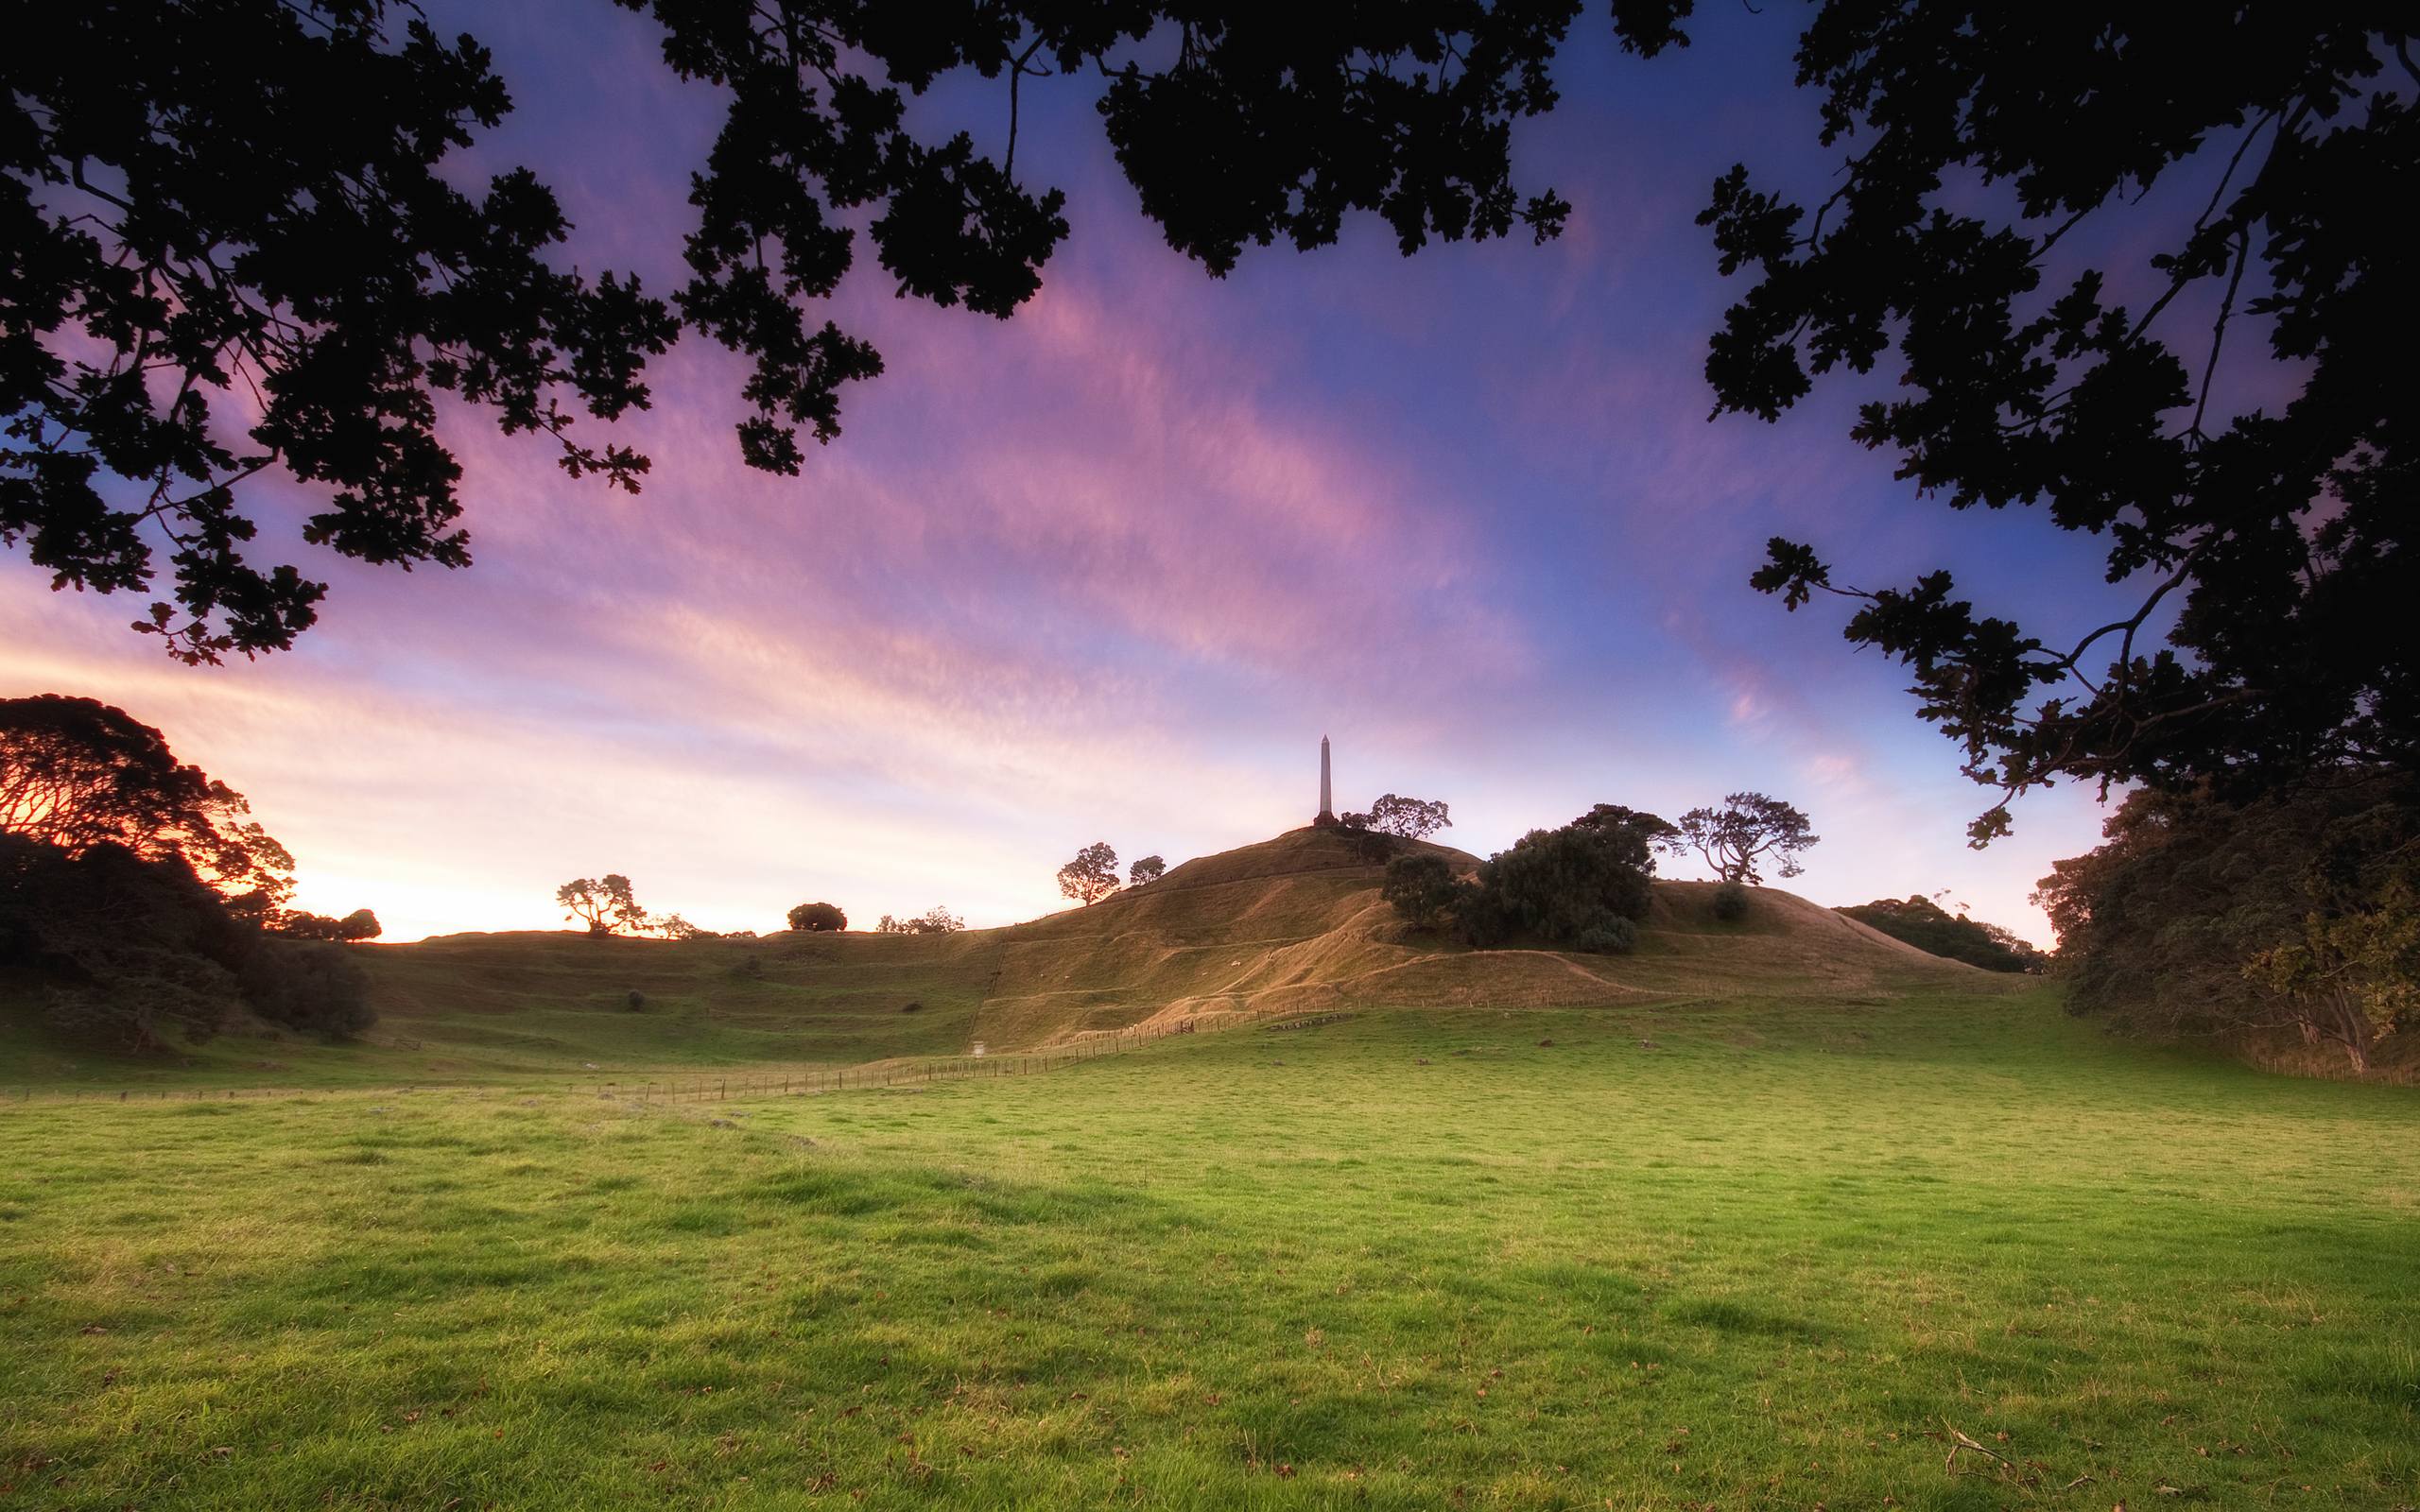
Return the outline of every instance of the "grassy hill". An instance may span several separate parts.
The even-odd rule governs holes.
[[[0,1085],[320,1084],[475,1081],[857,1064],[889,1058],[1039,1048],[1141,1024],[1189,1020],[1208,1029],[1276,1015],[1367,1007],[1580,1006],[1690,999],[1856,997],[1980,977],[1781,890],[1756,889],[1749,917],[1730,923],[1712,917],[1710,884],[1659,883],[1636,952],[1617,957],[1524,950],[1472,951],[1408,932],[1377,892],[1382,874],[1337,833],[1307,828],[1177,867],[1157,883],[1024,924],[942,936],[791,933],[678,943],[550,932],[463,935],[359,950],[380,1019],[364,1044],[337,1047],[237,1034],[172,1057],[118,1058],[56,1041],[26,1014],[0,1015]],[[1425,847],[1474,867],[1477,858],[1440,847]]]

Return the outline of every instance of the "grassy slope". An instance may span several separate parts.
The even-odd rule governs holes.
[[[35,1103],[0,1118],[0,1506],[719,1507],[2392,1507],[2420,1503],[2420,1334],[2411,1307],[2420,1225],[2420,1112],[2401,1090],[2285,1080],[2108,1042],[2036,994],[1968,998],[1935,987],[1884,1001],[1668,1002],[1512,1014],[1451,1008],[1187,1038],[1035,1077],[676,1110],[479,1089],[128,1108]],[[2014,1472],[1968,1452],[1945,1473],[1945,1423],[2018,1462]]]

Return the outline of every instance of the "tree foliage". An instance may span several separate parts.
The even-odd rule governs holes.
[[[512,108],[489,52],[469,35],[446,41],[400,0],[169,0],[159,5],[32,7],[13,18],[0,161],[0,533],[64,585],[108,593],[149,590],[166,559],[175,586],[135,624],[189,662],[284,648],[314,622],[326,589],[293,566],[254,561],[252,491],[281,472],[316,491],[303,540],[375,564],[466,566],[459,465],[437,424],[441,395],[488,410],[505,430],[547,436],[568,474],[636,490],[649,459],[577,429],[648,404],[645,367],[687,328],[747,358],[736,446],[749,466],[789,474],[838,431],[840,389],[882,371],[880,354],[821,314],[867,244],[897,293],[1004,318],[1028,299],[1067,228],[1061,191],[1026,189],[1015,160],[1021,94],[1046,78],[1091,77],[1112,149],[1173,247],[1224,275],[1250,244],[1327,245],[1352,211],[1375,212],[1407,254],[1436,239],[1556,233],[1570,207],[1550,192],[1522,197],[1511,183],[1509,123],[1554,102],[1546,64],[1577,7],[1436,4],[1366,9],[1323,26],[1253,8],[1012,4],[935,9],[852,0],[769,0],[758,6],[615,0],[654,21],[669,68],[726,101],[723,127],[693,180],[684,282],[666,302],[631,278],[563,271],[555,250],[571,230],[553,193],[526,168],[505,167],[478,185],[452,169]],[[966,134],[920,129],[908,100],[958,73],[999,81],[1011,124],[996,161]],[[1620,7],[1616,26],[1646,50],[1663,44],[1656,7]]]
[[[337,948],[267,935],[255,916],[238,913],[176,852],[146,856],[113,840],[100,840],[79,851],[18,834],[0,833],[0,965],[29,971],[46,1018],[62,1029],[129,1050],[156,1049],[173,1032],[194,1042],[209,1040],[247,1009],[268,1021],[338,1040],[356,1033],[374,1020],[360,973]]]
[[[1824,144],[1852,143],[1829,196],[1810,214],[1732,169],[1706,212],[1725,274],[1750,269],[1759,281],[1729,312],[1705,364],[1718,409],[1775,418],[1830,371],[1880,372],[1893,397],[1863,404],[1851,437],[1898,456],[1899,475],[1953,508],[2044,506],[2057,527],[2106,536],[2108,579],[2135,586],[2134,608],[2072,641],[1976,611],[1946,571],[1875,591],[1839,586],[1813,547],[1777,538],[1753,584],[1797,608],[1821,590],[1859,601],[1845,634],[1912,669],[1922,714],[1962,747],[1967,773],[2001,795],[1970,831],[1978,846],[2008,830],[2008,799],[2060,777],[2194,788],[2240,800],[2352,766],[2410,773],[2420,714],[2403,626],[2414,593],[2415,399],[2406,340],[2420,319],[2411,239],[2394,205],[2420,164],[2409,9],[2382,4],[2193,9],[1928,6],[1826,0],[1800,42],[1799,80],[1821,93]],[[2147,267],[2088,266],[2076,248],[2150,249]],[[2282,397],[2231,415],[2228,378],[2238,390]]]
[[[1572,822],[1569,828],[1603,835],[1628,866],[1645,875],[1651,876],[1655,870],[1654,848],[1675,837],[1679,832],[1670,822],[1656,815],[1620,805],[1599,803]]]
[[[1621,824],[1582,821],[1556,830],[1532,831],[1478,868],[1476,877],[1459,878],[1447,858],[1429,852],[1398,856],[1389,864],[1381,894],[1413,928],[1437,929],[1449,920],[1464,942],[1486,949],[1523,936],[1584,952],[1621,952],[1634,947],[1636,919],[1646,917],[1651,899],[1651,859]]]
[[[1158,881],[1166,872],[1167,868],[1164,858],[1156,854],[1136,859],[1129,868],[1128,886],[1141,886]]]
[[[1804,873],[1798,857],[1820,841],[1806,816],[1787,802],[1756,792],[1728,794],[1720,808],[1703,807],[1685,814],[1674,828],[1656,842],[1669,854],[1685,855],[1694,850],[1722,882],[1760,884],[1760,863],[1768,859],[1777,863],[1777,875],[1788,879]]]
[[[812,932],[838,932],[847,929],[847,919],[844,912],[833,903],[818,902],[799,904],[789,910],[786,917],[788,926],[792,931]]]
[[[383,927],[372,910],[363,908],[341,918],[290,910],[280,913],[267,923],[272,933],[295,938],[341,943],[358,942],[375,938],[383,934]]]
[[[1434,852],[1417,852],[1395,857],[1387,866],[1380,897],[1415,929],[1431,932],[1443,926],[1453,912],[1462,885],[1447,857]]]
[[[1057,882],[1063,895],[1088,906],[1111,895],[1119,888],[1118,859],[1114,849],[1105,842],[1095,842],[1080,849],[1073,859],[1057,870]]]
[[[73,857],[102,844],[117,845],[145,859],[180,858],[215,889],[259,917],[272,916],[291,891],[292,857],[253,820],[244,796],[175,758],[162,733],[116,708],[87,698],[48,694],[0,700],[0,833],[60,848]]]
[[[639,932],[648,927],[649,916],[634,898],[630,879],[620,874],[607,874],[601,877],[576,879],[559,887],[555,902],[566,909],[565,919],[583,922],[592,937]]]
[[[1841,908],[1836,911],[1929,954],[2000,972],[2039,973],[2048,971],[2050,959],[2039,949],[2003,927],[1969,919],[1963,912],[1953,915],[1927,897],[1917,893],[1905,899],[1880,899],[1867,904]]]
[[[1424,839],[1451,824],[1447,803],[1401,797],[1390,793],[1379,798],[1366,815],[1354,816],[1363,821],[1356,827],[1400,838]]]
[[[2152,1034],[2215,1034],[2283,1030],[2339,1048],[2359,1070],[2381,1038],[2420,1025],[2420,803],[2409,782],[2366,782],[2270,797],[2238,807],[2209,797],[2143,790],[2130,796],[2104,826],[2105,844],[2083,856],[2060,862],[2035,893],[2060,936],[2059,965],[2069,985],[2070,1010]]]

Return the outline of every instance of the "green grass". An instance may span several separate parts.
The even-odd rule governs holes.
[[[11,1095],[270,1087],[289,1089],[514,1083],[766,1074],[769,1069],[853,1065],[882,1057],[957,1055],[969,1040],[994,948],[981,938],[776,936],[686,943],[543,934],[462,936],[405,946],[357,948],[380,1018],[359,1042],[333,1046],[255,1024],[194,1046],[176,1040],[162,1053],[126,1054],[63,1037],[44,1023],[36,988],[0,981],[0,1101]]]
[[[34,1103],[0,1113],[0,1507],[2394,1507],[2420,1503],[2420,1103],[2409,1090],[2290,1080],[2107,1041],[2037,994],[1824,1005],[1760,1002],[1591,1011],[1371,1013],[1305,1031],[1204,1034],[1028,1078],[665,1109],[570,1093],[466,1088],[149,1108]],[[1948,1454],[1952,1427],[2015,1464]]]

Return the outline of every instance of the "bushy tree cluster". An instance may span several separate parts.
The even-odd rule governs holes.
[[[1450,925],[1466,943],[1485,949],[1520,936],[1587,953],[1619,953],[1634,947],[1636,921],[1649,913],[1653,868],[1652,839],[1672,827],[1653,816],[1604,804],[1561,829],[1532,831],[1479,867],[1474,876],[1459,877],[1446,857],[1426,852],[1397,856],[1389,863],[1381,895],[1415,928],[1433,930]]]
[[[1925,895],[1912,895],[1905,899],[1880,899],[1867,904],[1841,908],[1836,911],[1927,953],[2000,972],[2039,973],[2048,970],[2049,958],[2036,947],[2003,927],[1970,919],[1962,912],[1953,915]]]
[[[846,914],[831,902],[818,902],[799,904],[789,910],[786,917],[788,927],[793,931],[821,933],[844,931],[847,927]]]
[[[2071,1010],[2153,1034],[2287,1031],[2341,1049],[2355,1069],[2365,1069],[2379,1040],[2420,1026],[2420,793],[2404,781],[2357,781],[2235,806],[2209,796],[2137,791],[2107,821],[2103,846],[2058,865],[2035,895],[2057,931]]]

